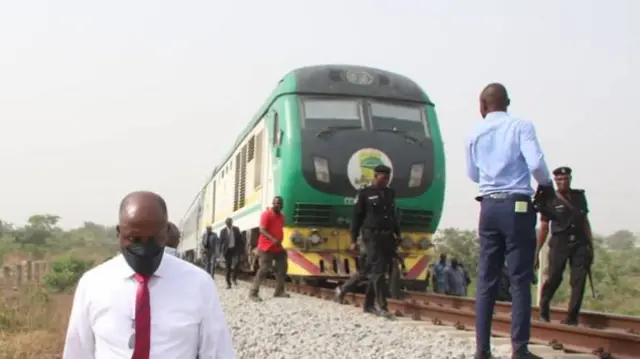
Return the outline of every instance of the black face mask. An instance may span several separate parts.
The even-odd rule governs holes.
[[[161,262],[164,252],[164,247],[157,245],[155,241],[150,237],[146,242],[142,243],[141,242],[131,243],[128,247],[121,248],[121,252],[129,266],[137,273],[146,276],[151,276],[158,268]]]

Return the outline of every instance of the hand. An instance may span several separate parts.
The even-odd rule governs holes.
[[[354,251],[357,250],[358,246],[357,243],[351,243],[350,248],[350,250]]]

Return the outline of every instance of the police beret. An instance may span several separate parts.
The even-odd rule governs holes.
[[[390,174],[391,172],[391,168],[387,166],[383,165],[378,165],[374,168],[374,172],[377,173],[383,173]]]
[[[573,170],[569,167],[563,166],[564,167],[560,167],[556,168],[553,172],[553,175],[557,176],[560,175],[571,175],[572,171]]]

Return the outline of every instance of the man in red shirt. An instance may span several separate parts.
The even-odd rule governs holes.
[[[260,221],[260,234],[257,247],[259,260],[259,268],[250,291],[250,299],[254,301],[262,301],[258,294],[261,283],[271,269],[275,259],[276,283],[274,297],[283,297],[288,298],[290,295],[284,292],[284,288],[287,271],[287,254],[281,244],[283,238],[284,216],[281,212],[283,205],[283,199],[279,196],[275,196],[272,202],[272,207],[262,213]]]

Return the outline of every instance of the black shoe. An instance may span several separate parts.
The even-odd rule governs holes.
[[[364,313],[371,314],[377,314],[377,312],[374,307],[364,307],[363,310]]]
[[[561,323],[566,325],[573,326],[578,326],[578,320],[570,318],[565,318],[565,319],[561,321]]]
[[[231,289],[231,287],[232,289],[231,284],[227,284],[226,290],[227,289]]]
[[[491,354],[486,352],[476,352],[475,356],[474,354],[474,359],[491,359],[493,358]]]
[[[549,308],[546,308],[541,306],[541,307],[538,319],[541,321],[548,322],[550,322],[550,312]]]
[[[236,286],[238,286],[237,280],[234,279],[233,281],[233,285]]]
[[[282,293],[274,294],[274,297],[279,298],[290,298],[290,294],[289,294],[285,292]]]
[[[249,297],[250,300],[256,302],[262,302],[262,298],[259,297],[257,293],[255,294],[250,294]]]
[[[377,311],[377,315],[381,317],[383,317],[387,319],[395,319],[395,316],[386,309],[380,309]]]
[[[512,354],[511,358],[514,359],[543,359],[543,358],[532,353],[527,350],[522,350],[524,351],[519,351]]]

